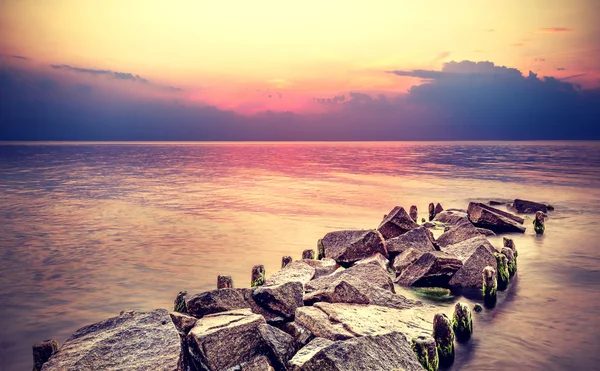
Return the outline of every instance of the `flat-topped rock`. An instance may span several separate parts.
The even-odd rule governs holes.
[[[400,274],[396,279],[396,283],[406,286],[431,286],[442,287],[446,286],[453,274],[461,268],[463,264],[461,260],[453,256],[440,251],[434,251],[425,253],[419,257],[411,264],[402,270]]]
[[[340,271],[328,276],[324,276],[313,280],[307,283],[305,286],[306,293],[324,288],[337,278],[342,277],[352,276],[369,283],[374,286],[380,287],[389,291],[395,292],[394,284],[386,269],[385,269],[377,262],[373,261],[368,263],[355,265],[347,269]]]
[[[245,300],[243,295],[236,289],[228,288],[224,288],[201,293],[190,296],[186,296],[185,300],[186,310],[188,314],[197,317],[201,317],[205,315],[210,314],[227,311],[235,309],[249,308],[249,304]]]
[[[468,209],[468,218],[476,227],[485,228],[494,231],[495,233],[510,232],[515,232],[524,233],[526,228],[522,225],[523,221],[518,221],[517,217],[509,213],[493,208],[490,206],[480,203],[476,203],[470,202]]]
[[[468,219],[467,213],[462,211],[450,210],[444,210],[436,215],[434,218],[434,221],[451,225],[457,224],[459,222],[464,219]]]
[[[353,265],[366,264],[373,262],[375,262],[379,264],[384,270],[388,270],[389,264],[389,260],[385,257],[379,253],[376,253],[376,254],[358,261]]]
[[[341,264],[351,264],[357,261],[370,256],[376,253],[380,253],[386,258],[388,255],[382,235],[377,230],[345,230],[327,233],[321,240],[324,253],[324,257],[332,259]]]
[[[266,280],[265,285],[273,285],[282,284],[288,282],[300,282],[305,284],[312,279],[315,275],[316,269],[304,260],[297,261],[292,262],[276,273],[272,275]]]
[[[316,278],[334,273],[340,266],[335,260],[328,258],[324,258],[320,260],[306,259],[301,260],[302,262],[307,264],[314,268],[315,270],[314,278]]]
[[[334,342],[328,339],[319,337],[314,337],[308,344],[298,351],[288,363],[289,371],[296,371],[301,370],[304,364],[309,361],[321,350],[334,343]]]
[[[423,369],[405,336],[397,331],[385,334],[369,336],[334,342],[329,344],[322,340],[312,340],[316,343],[307,351],[297,354],[290,362],[292,371],[320,371],[324,370],[339,371],[361,371],[365,370],[380,371],[402,370],[407,371],[422,371]]]
[[[399,254],[410,248],[413,248],[424,252],[431,251],[436,251],[433,243],[435,240],[431,231],[424,227],[420,227],[409,231],[399,236],[386,240],[386,247],[389,254]]]
[[[512,202],[512,207],[516,212],[521,213],[530,214],[534,214],[538,211],[545,213],[549,212],[548,211],[547,205],[540,203],[526,200],[516,199]]]
[[[262,286],[255,289],[252,294],[252,298],[261,306],[269,310],[286,318],[292,318],[297,307],[303,306],[303,298],[304,290],[301,282],[287,282],[282,284],[269,286]]]
[[[450,245],[456,244],[474,237],[480,236],[481,234],[478,229],[469,220],[465,218],[460,220],[450,227],[447,231],[440,235],[436,241],[438,245],[443,248]]]
[[[462,288],[480,289],[482,284],[481,273],[486,266],[490,266],[496,269],[496,260],[494,256],[496,250],[491,244],[482,234],[454,245],[447,246],[443,251],[460,259],[463,263],[462,267],[455,273],[449,282],[450,287]]]
[[[408,214],[403,207],[396,206],[388,213],[380,224],[377,229],[386,240],[403,234],[411,230],[419,227]]]
[[[84,327],[76,331],[42,367],[43,371],[83,370],[132,371],[154,370],[161,371],[173,371],[177,370],[180,353],[180,341],[178,333],[170,319],[168,310],[159,309],[151,312],[126,312],[121,315]]]

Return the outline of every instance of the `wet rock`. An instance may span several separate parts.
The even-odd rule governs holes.
[[[232,277],[229,275],[218,275],[217,282],[217,289],[230,288],[234,288]]]
[[[457,271],[449,281],[449,285],[454,288],[459,289],[463,288],[479,290],[481,286],[481,273],[486,266],[490,266],[496,269],[496,260],[493,254],[497,251],[484,236],[479,235],[457,244],[447,246],[442,250],[447,253],[460,259],[463,263],[462,267]]]
[[[323,276],[329,275],[335,272],[340,266],[335,260],[328,258],[324,258],[320,260],[309,260],[311,259],[302,260],[302,262],[309,265],[315,269],[314,277],[312,278],[317,278]]]
[[[484,303],[487,307],[494,307],[496,303],[497,297],[497,276],[496,271],[492,266],[488,266],[483,269],[482,276],[482,292]]]
[[[292,318],[297,307],[303,306],[303,296],[304,290],[301,282],[287,282],[279,285],[263,286],[255,289],[252,295],[253,299],[260,305],[275,313],[279,314],[285,318]]]
[[[313,339],[316,337],[312,334],[309,330],[295,322],[287,322],[282,324],[281,329],[291,336],[294,340],[294,345],[296,350],[300,349],[306,345]]]
[[[411,345],[413,350],[416,355],[418,360],[425,370],[430,371],[437,371],[439,367],[439,362],[437,350],[436,345],[436,341],[430,336],[419,336],[411,340]]]
[[[282,262],[281,267],[282,269],[286,267],[288,265],[293,261],[291,256],[283,256],[282,258]]]
[[[306,362],[311,360],[319,351],[325,348],[334,343],[334,342],[328,339],[323,338],[319,337],[315,337],[304,347],[297,352],[289,362],[288,365],[290,370],[295,371],[301,370],[303,366]]]
[[[288,361],[291,359],[296,351],[294,340],[290,335],[279,329],[267,324],[265,324],[258,327],[259,333],[263,341],[266,346],[267,354],[274,368],[278,370],[286,370]]]
[[[388,273],[378,262],[373,261],[368,263],[355,265],[342,271],[336,272],[332,275],[320,277],[309,282],[305,286],[306,291],[309,292],[315,291],[325,287],[338,278],[352,276],[363,281],[367,282],[371,285],[379,287],[392,292],[395,292],[393,282]]]
[[[467,219],[467,213],[459,211],[451,210],[446,210],[434,216],[434,221],[451,225],[455,225],[461,221]]]
[[[494,255],[496,259],[497,265],[497,286],[498,290],[502,291],[506,289],[509,283],[510,275],[508,268],[508,262],[507,257],[503,254],[499,253],[495,253]]]
[[[517,270],[517,266],[516,259],[515,259],[513,251],[509,248],[505,247],[503,247],[501,251],[501,253],[507,257],[507,264],[510,278],[514,276]]]
[[[473,310],[478,313],[479,313],[483,311],[483,307],[479,304],[478,303],[474,305]]]
[[[79,329],[64,343],[60,349],[43,367],[43,371],[76,370],[119,370],[128,371],[132,370],[141,371],[145,370],[168,371],[177,370],[180,353],[180,341],[178,333],[172,323],[167,310],[159,309],[151,312],[127,312],[122,315],[105,320]]]
[[[478,232],[483,235],[486,236],[495,236],[496,234],[491,230],[483,228],[477,228]]]
[[[433,228],[437,226],[435,223],[431,222],[425,222],[422,226],[422,227],[427,228]]]
[[[389,254],[399,254],[410,248],[414,248],[423,252],[434,251],[436,250],[433,244],[435,240],[431,231],[424,227],[419,227],[405,233],[397,237],[386,240],[386,247]]]
[[[415,223],[407,213],[403,207],[396,206],[383,220],[380,224],[377,229],[386,240],[403,234],[411,230],[419,227],[419,225]]]
[[[540,211],[544,213],[548,213],[548,207],[544,204],[538,203],[536,202],[518,199],[513,200],[512,208],[519,213],[532,214]]]
[[[455,335],[458,341],[465,341],[469,340],[472,334],[473,330],[472,316],[471,311],[466,303],[457,302],[454,309],[452,324]]]
[[[33,352],[33,371],[41,371],[42,367],[50,358],[53,355],[59,350],[59,344],[56,340],[50,339],[41,342],[35,343],[32,348]]]
[[[441,248],[456,244],[481,235],[478,230],[471,222],[466,219],[462,219],[455,224],[447,231],[440,235],[436,241]]]
[[[548,211],[554,211],[555,209],[553,205],[546,205]]]
[[[477,227],[489,229],[496,233],[509,232],[515,232],[524,233],[526,228],[522,226],[522,222],[516,221],[517,217],[513,215],[480,203],[476,203],[470,202],[468,210],[468,219]]]
[[[414,371],[422,371],[422,367],[404,335],[398,332],[391,332],[386,334],[370,335],[343,341],[334,342],[327,345],[323,340],[305,352],[302,351],[289,362],[293,365],[292,371],[319,371],[323,370],[334,371],[360,371],[364,370],[383,371],[395,370]],[[317,342],[317,338],[313,342]]]
[[[416,205],[412,205],[409,210],[409,215],[414,222],[416,223],[418,220],[418,210]]]
[[[237,289],[218,289],[186,297],[186,310],[188,314],[197,317],[201,317],[208,314],[229,311],[234,309],[249,308],[248,304],[244,299],[243,295]]]
[[[270,276],[266,281],[266,285],[275,285],[282,284],[288,282],[300,282],[305,284],[311,280],[315,275],[316,269],[309,264],[305,261],[299,260],[301,261],[294,261],[276,273]]]
[[[437,251],[425,253],[418,258],[410,265],[401,271],[400,275],[396,278],[396,283],[406,286],[446,286],[454,273],[461,268],[463,264],[461,260],[454,257],[443,252]]]
[[[255,265],[252,269],[251,278],[251,282],[250,286],[255,287],[263,285],[265,282],[265,269],[263,265]]]
[[[436,215],[444,211],[444,210],[441,204],[439,203],[437,203],[435,207],[435,211],[434,209],[435,215]]]
[[[174,301],[174,311],[182,313],[187,313],[187,311],[185,301],[187,295],[187,291],[180,291]]]
[[[312,249],[307,249],[303,251],[302,255],[302,259],[315,259],[315,251]]]
[[[429,221],[432,221],[434,219],[435,215],[435,207],[433,203],[430,203],[428,206],[428,211]]]
[[[382,235],[377,230],[345,230],[327,233],[322,240],[324,251],[324,257],[330,258],[343,265],[351,264],[357,261],[370,256],[376,253],[380,253],[386,258],[388,255]]]
[[[450,319],[444,313],[438,313],[434,316],[433,325],[433,337],[435,341],[440,365],[445,367],[453,363],[455,354],[454,345],[454,338],[455,338]]]
[[[505,202],[495,200],[491,200],[487,203],[492,206],[497,206],[504,205],[507,203]]]
[[[541,235],[544,233],[545,229],[544,213],[540,211],[537,211],[535,217],[533,221],[534,229],[534,230],[537,235]]]
[[[192,362],[189,352],[188,348],[187,335],[189,332],[195,325],[197,321],[197,318],[180,313],[176,312],[171,312],[169,314],[174,325],[179,335],[180,341],[180,354],[178,362],[178,371],[194,371],[191,366]]]

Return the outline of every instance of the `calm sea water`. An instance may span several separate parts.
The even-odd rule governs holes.
[[[316,247],[316,240],[331,230],[376,227],[385,213],[397,205],[417,205],[422,216],[429,202],[439,202],[445,207],[466,208],[469,201],[532,199],[553,204],[557,209],[549,215],[546,234],[540,238],[529,227],[526,234],[514,236],[519,252],[519,273],[507,292],[502,293],[497,308],[476,315],[473,341],[459,347],[453,370],[588,370],[600,368],[600,254],[598,232],[600,225],[600,143],[537,142],[533,143],[398,143],[172,143],[0,145],[0,370],[31,369],[31,344],[52,337],[62,342],[79,327],[116,315],[123,309],[170,308],[179,289],[198,292],[215,288],[218,273],[231,274],[237,287],[248,287],[252,265],[264,264],[268,274],[279,270],[281,255],[299,258],[303,249]],[[438,304],[439,310],[451,314],[454,300]],[[501,237],[490,239],[495,246],[501,247]]]

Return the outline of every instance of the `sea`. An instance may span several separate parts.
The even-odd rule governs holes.
[[[32,343],[52,338],[62,343],[78,328],[117,315],[125,309],[171,308],[179,290],[196,293],[216,288],[217,274],[231,274],[236,287],[249,287],[252,265],[263,264],[268,275],[278,271],[284,254],[299,259],[303,250],[316,247],[317,240],[332,230],[377,228],[384,215],[396,206],[418,206],[419,218],[426,217],[428,203],[440,203],[443,207],[465,209],[469,202],[510,201],[519,198],[553,204],[543,237],[534,235],[531,215],[525,215],[526,234],[511,234],[518,250],[518,272],[507,290],[500,293],[497,307],[474,314],[474,334],[470,342],[458,345],[453,370],[600,370],[600,142],[230,142],[4,143],[0,143],[0,371],[32,369]],[[453,296],[440,301],[419,297],[412,289],[396,288],[400,294],[426,301],[450,316],[456,301],[478,302],[477,298]],[[502,248],[502,235],[489,238],[494,246]]]

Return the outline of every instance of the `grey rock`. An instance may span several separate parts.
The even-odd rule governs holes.
[[[324,258],[320,260],[315,260],[307,259],[301,261],[309,265],[315,269],[315,273],[313,278],[316,278],[334,273],[340,266],[335,260],[328,258]]]
[[[395,271],[397,275],[401,275],[402,271],[412,264],[424,254],[427,252],[416,248],[410,248],[405,250],[400,254],[395,257],[392,266],[393,270]],[[429,251],[435,251],[434,249]]]
[[[462,267],[456,272],[449,282],[449,286],[457,288],[464,288],[481,289],[481,273],[486,266],[490,266],[496,269],[496,260],[493,254],[497,251],[495,249],[484,236],[480,235],[453,245],[448,246],[442,250],[460,259],[463,263]]]
[[[288,361],[292,358],[296,351],[293,337],[281,330],[272,326],[267,324],[259,326],[259,332],[267,349],[267,354],[274,368],[278,370],[286,370]]]
[[[53,339],[42,341],[34,344],[32,348],[33,352],[33,371],[41,371],[42,367],[50,358],[53,355],[58,351],[59,347],[59,343]]]
[[[373,262],[375,262],[379,264],[384,270],[388,270],[389,266],[389,260],[385,257],[379,253],[376,253],[376,254],[358,261],[353,265],[367,264]]]
[[[417,223],[418,217],[418,210],[416,205],[414,205],[410,207],[409,211],[409,215],[414,222]]]
[[[536,213],[538,211],[542,211],[543,213],[547,213],[548,209],[546,205],[541,203],[519,199],[515,199],[512,205],[512,207],[515,211],[519,213],[532,214]]]
[[[187,313],[196,317],[201,317],[205,315],[232,310],[234,309],[249,308],[248,304],[239,290],[226,288],[227,289],[218,289],[205,292],[186,297],[186,303]]]
[[[272,312],[279,314],[285,318],[292,318],[297,307],[303,306],[303,296],[304,290],[301,282],[287,282],[282,284],[269,286],[263,286],[255,289],[252,295],[253,298],[258,304]]]
[[[172,323],[167,310],[160,309],[150,312],[127,312],[122,315],[105,320],[79,329],[65,342],[59,350],[43,367],[42,371],[56,371],[70,370],[75,371],[90,370],[123,371],[140,370],[173,371],[177,370],[180,353],[180,341],[178,333]]]
[[[311,360],[319,351],[334,343],[334,342],[328,339],[319,337],[315,337],[304,347],[298,351],[288,363],[289,369],[291,371],[296,371],[301,370],[304,363]]]
[[[435,216],[434,221],[451,225],[454,225],[463,220],[468,218],[466,212],[459,211],[453,210],[445,210]]]
[[[430,251],[436,251],[433,243],[435,240],[431,231],[424,227],[419,227],[405,233],[397,237],[391,238],[386,241],[386,247],[389,254],[399,254],[410,248],[414,248],[425,252]]]
[[[380,253],[387,258],[388,255],[382,235],[377,230],[344,230],[327,233],[323,238],[322,243],[325,257],[330,258],[341,264],[351,264],[376,253]]]
[[[477,227],[489,229],[497,233],[508,232],[516,232],[525,233],[525,228],[521,223],[506,215],[510,215],[511,214],[493,208],[484,204],[470,202],[468,210],[468,216],[470,221]]]
[[[315,336],[307,329],[299,324],[295,322],[285,322],[280,327],[283,331],[290,335],[294,340],[295,349],[298,350],[308,344]]]
[[[380,224],[377,229],[386,240],[390,238],[396,237],[407,232],[411,230],[419,227],[407,213],[403,207],[396,206],[383,220]]]
[[[355,265],[347,269],[337,272],[328,276],[324,276],[308,282],[305,286],[305,290],[308,292],[314,291],[323,288],[339,277],[343,277],[352,276],[369,283],[374,286],[380,287],[395,293],[394,285],[386,269],[385,269],[377,262],[373,261],[368,263]]]
[[[278,272],[270,276],[266,281],[266,285],[273,285],[282,284],[288,282],[300,282],[305,284],[309,281],[314,278],[316,269],[306,262],[301,260],[299,261],[294,261],[289,264]]]
[[[271,365],[268,358],[265,356],[259,356],[252,359],[252,360],[241,365],[239,369],[241,371],[276,371]],[[238,371],[234,368],[233,368],[227,371]]]
[[[177,312],[171,312],[169,314],[172,322],[179,333],[186,336],[189,332],[195,325],[197,321],[197,318]]]
[[[441,235],[440,235],[436,241],[438,245],[443,248],[450,245],[456,244],[474,237],[480,236],[481,234],[478,230],[469,220],[465,219],[461,219]]]
[[[401,271],[400,275],[397,278],[396,283],[406,286],[431,286],[442,287],[446,286],[453,274],[461,268],[463,264],[461,260],[455,257],[440,251],[426,252],[410,265]]]
[[[477,228],[478,232],[483,235],[486,236],[496,236],[496,234],[491,230],[483,228]]]

